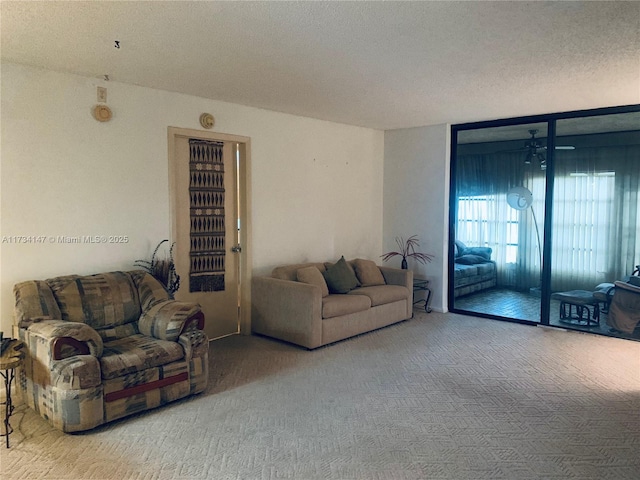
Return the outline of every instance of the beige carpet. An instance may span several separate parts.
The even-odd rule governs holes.
[[[52,429],[23,405],[16,410],[11,450],[0,447],[0,471],[3,479],[368,479],[640,479],[640,342],[565,332],[449,314],[416,312],[415,319],[312,352],[261,337],[232,337],[211,343],[211,385],[206,393],[82,434],[66,435]]]

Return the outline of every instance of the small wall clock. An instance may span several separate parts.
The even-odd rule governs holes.
[[[108,122],[112,117],[112,111],[107,105],[99,104],[93,108],[93,114],[95,119],[101,122]]]
[[[200,123],[204,129],[211,129],[214,125],[215,121],[213,116],[209,113],[202,113],[200,116]]]

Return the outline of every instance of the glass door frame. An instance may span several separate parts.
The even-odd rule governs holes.
[[[531,325],[538,325],[549,326],[550,322],[552,259],[552,233],[555,168],[556,120],[627,113],[640,112],[640,104],[630,105],[564,112],[459,124],[451,125],[450,174],[449,208],[448,275],[448,308],[450,312]],[[540,322],[510,318],[486,313],[475,312],[454,307],[454,250],[455,242],[457,201],[456,186],[456,165],[458,138],[458,133],[462,131],[530,124],[532,123],[547,123],[547,158],[545,194],[544,223],[542,228],[543,238],[542,258]]]

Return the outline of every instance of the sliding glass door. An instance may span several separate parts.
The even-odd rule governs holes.
[[[604,116],[595,116],[558,120],[556,124],[557,142],[571,145],[574,149],[557,152],[555,159],[551,233],[552,237],[551,274],[552,307],[550,311],[550,325],[571,327],[593,332],[633,338],[635,332],[616,331],[608,320],[609,304],[613,297],[615,281],[626,281],[640,261],[640,131],[623,129],[619,126],[640,127],[640,115],[632,113]],[[592,132],[580,135],[575,132]]]
[[[640,326],[630,332],[622,332],[612,327],[607,315],[616,280],[627,280],[640,260],[640,105],[592,111],[563,113],[454,126],[452,130],[452,157],[450,199],[449,306],[452,311],[527,323],[548,325],[640,340]]]
[[[542,227],[544,223],[547,157],[546,147],[547,123],[530,123],[491,128],[465,130],[458,132],[454,191],[454,223],[453,308],[480,314],[537,322],[541,321],[541,280],[543,245]]]

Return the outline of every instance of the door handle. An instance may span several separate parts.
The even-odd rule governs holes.
[[[242,249],[240,248],[242,247],[238,244],[232,247],[231,246],[231,251],[235,253],[240,253]]]

